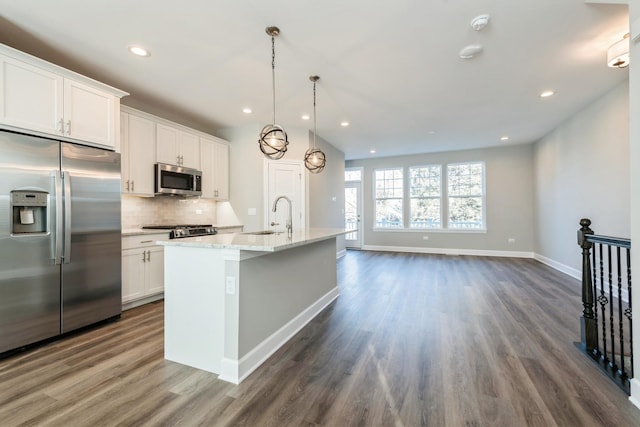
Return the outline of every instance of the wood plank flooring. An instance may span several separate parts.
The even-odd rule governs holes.
[[[0,361],[0,426],[339,426],[640,426],[640,411],[627,401],[627,396],[599,371],[573,344],[579,337],[580,296],[578,282],[533,260],[351,251],[338,262],[340,297],[238,387],[218,380],[215,375],[163,360],[163,304],[155,303],[125,312],[121,320]]]

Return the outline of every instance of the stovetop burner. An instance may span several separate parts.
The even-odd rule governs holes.
[[[151,229],[170,230],[169,239],[192,237],[217,234],[217,229],[210,224],[201,225],[189,224],[184,225],[151,225],[141,227],[144,229]]]

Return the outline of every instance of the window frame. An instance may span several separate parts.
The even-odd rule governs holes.
[[[383,230],[387,231],[394,230],[396,231],[405,229],[405,198],[406,187],[405,182],[405,167],[402,166],[392,167],[375,168],[373,171],[372,183],[373,197],[373,230]],[[397,171],[400,170],[401,184],[402,184],[401,197],[391,197],[377,198],[377,172],[384,171]],[[378,200],[397,200],[400,200],[400,227],[383,227],[378,225]]]
[[[446,163],[446,226],[446,230],[453,230],[461,232],[486,231],[487,227],[486,218],[486,165],[484,161],[468,161],[462,162]],[[449,168],[453,166],[468,165],[474,165],[477,164],[481,166],[481,179],[482,181],[480,187],[481,191],[481,195],[452,196],[449,190],[450,183]],[[478,196],[481,200],[481,223],[479,227],[471,227],[467,228],[463,227],[450,227],[451,213],[451,199],[473,198]]]
[[[404,227],[413,230],[417,230],[421,231],[426,230],[442,230],[444,225],[443,218],[443,164],[434,163],[436,164],[409,166],[406,178],[408,182],[407,189],[409,202],[407,207],[409,215],[408,216],[408,227]],[[439,180],[439,192],[438,196],[424,196],[416,197],[412,196],[413,183],[412,182],[412,170],[417,169],[424,169],[426,168],[438,168],[440,173]],[[438,220],[439,226],[435,227],[416,227],[412,225],[413,219],[412,200],[432,199],[439,200],[439,216]]]

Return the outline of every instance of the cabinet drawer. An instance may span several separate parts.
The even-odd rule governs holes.
[[[128,236],[123,236],[122,241],[122,250],[130,249],[135,248],[140,248],[156,246],[155,242],[159,240],[169,240],[169,233],[153,233],[151,234],[147,234]]]

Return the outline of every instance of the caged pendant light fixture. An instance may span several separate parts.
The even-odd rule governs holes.
[[[287,150],[287,146],[289,143],[287,135],[283,128],[276,124],[275,107],[275,37],[279,35],[280,31],[278,27],[272,26],[266,28],[266,33],[271,36],[272,46],[272,79],[273,101],[273,122],[263,127],[260,133],[259,141],[259,146],[262,153],[268,158],[274,160],[282,159]]]
[[[319,79],[318,75],[309,76],[309,80],[313,82],[313,110],[314,126],[313,147],[306,150],[304,160],[306,168],[312,173],[318,173],[322,172],[326,164],[326,154],[316,147],[316,135],[317,131],[316,108],[316,83]]]

